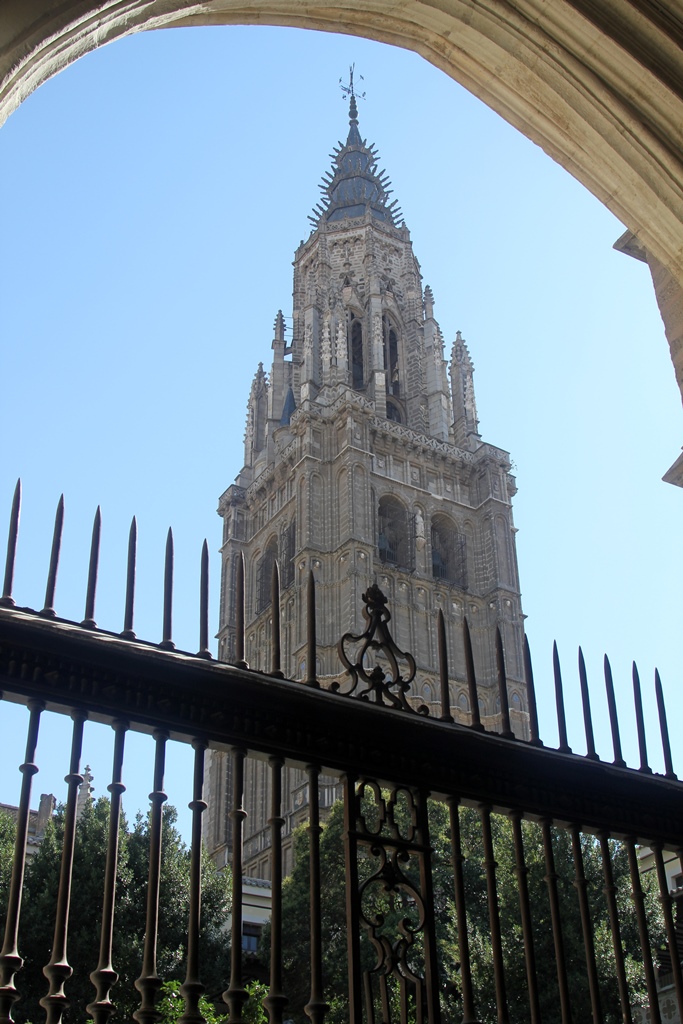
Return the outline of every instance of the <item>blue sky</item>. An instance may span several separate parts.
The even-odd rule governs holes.
[[[3,382],[0,488],[0,538],[6,531],[14,482],[22,476],[24,497],[15,589],[18,604],[42,607],[55,505],[63,490],[66,503],[65,543],[57,591],[57,613],[79,620],[83,617],[89,538],[95,507],[103,507],[102,563],[96,617],[103,628],[122,629],[125,551],[131,515],[139,526],[139,597],[135,628],[144,639],[160,640],[163,549],[169,524],[176,540],[175,639],[181,648],[196,650],[199,558],[204,536],[210,544],[214,596],[219,578],[217,498],[240,470],[247,390],[259,359],[268,365],[275,313],[291,314],[291,262],[337,140],[346,136],[347,114],[337,83],[354,61],[368,98],[360,103],[360,133],[376,143],[404,215],[448,345],[460,329],[471,347],[482,436],[512,453],[519,489],[514,505],[524,612],[534,656],[544,739],[555,743],[550,648],[556,637],[563,661],[572,747],[583,752],[575,663],[577,644],[583,644],[598,718],[605,719],[601,674],[603,652],[612,657],[627,758],[637,764],[629,666],[635,657],[643,680],[652,766],[660,767],[652,686],[653,668],[659,665],[674,727],[680,668],[681,491],[660,481],[681,448],[681,406],[647,267],[611,249],[624,228],[601,204],[541,151],[464,90],[416,55],[364,40],[285,29],[238,27],[144,32],[82,58],[31,96],[0,131],[4,239],[0,271],[0,377]],[[137,739],[127,773],[129,814],[143,805],[152,778],[149,744]],[[35,789],[63,796],[65,771],[46,732]],[[93,763],[96,792],[103,793],[109,769],[106,731],[90,726],[84,759]],[[186,754],[174,756],[168,787],[171,801],[182,807],[190,798]],[[18,799],[20,743],[2,751],[4,801]],[[0,713],[20,738],[24,711],[0,706]],[[609,731],[598,728],[598,752],[610,760]]]

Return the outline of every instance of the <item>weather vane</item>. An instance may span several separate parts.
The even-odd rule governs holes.
[[[344,98],[349,97],[365,99],[365,92],[357,93],[354,88],[354,79],[355,63],[349,67],[349,84],[345,85],[341,77],[339,80],[340,87]],[[364,81],[363,75],[359,75],[358,78],[362,81]]]

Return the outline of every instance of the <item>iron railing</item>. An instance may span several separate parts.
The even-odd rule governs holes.
[[[207,747],[232,752],[231,793],[233,902],[229,976],[223,997],[231,1024],[242,1022],[246,995],[242,935],[244,772],[247,755],[268,760],[271,780],[269,993],[264,1002],[270,1024],[280,1024],[290,1013],[283,953],[288,933],[282,858],[282,778],[289,765],[303,766],[308,776],[309,998],[302,1010],[313,1024],[323,1024],[334,994],[334,1011],[355,1024],[498,1020],[572,1021],[583,998],[593,1021],[634,1019],[633,958],[622,935],[626,909],[613,879],[617,845],[628,861],[630,921],[634,923],[650,1021],[662,1022],[656,963],[665,960],[680,1007],[683,993],[673,900],[666,881],[664,851],[683,851],[682,785],[674,774],[661,681],[654,679],[665,773],[649,767],[639,675],[632,676],[641,765],[629,769],[622,755],[611,670],[604,662],[614,760],[602,761],[595,749],[589,690],[582,660],[580,675],[587,753],[572,753],[568,744],[560,663],[555,650],[554,675],[560,749],[550,749],[540,740],[531,657],[524,645],[530,739],[515,739],[511,730],[503,642],[496,638],[500,715],[498,732],[487,732],[479,718],[476,674],[467,621],[462,634],[471,712],[467,726],[452,721],[444,615],[437,616],[441,695],[438,716],[407,699],[415,663],[392,639],[386,598],[376,586],[365,593],[365,631],[339,641],[344,672],[329,690],[316,679],[315,581],[308,575],[306,680],[285,680],[280,664],[279,615],[273,615],[270,673],[249,670],[244,649],[244,566],[238,564],[235,664],[216,663],[208,647],[208,551],[203,548],[198,652],[177,652],[172,635],[173,537],[167,539],[162,641],[140,642],[133,629],[136,546],[135,522],[131,527],[122,633],[107,632],[94,623],[101,523],[95,516],[84,616],[80,623],[59,619],[53,606],[64,510],[58,507],[44,606],[40,611],[16,607],[12,595],[19,520],[19,488],[11,515],[0,619],[0,686],[3,698],[27,704],[29,717],[12,875],[0,965],[0,1021],[7,1022],[22,991],[22,894],[31,793],[41,715],[53,711],[73,718],[59,892],[54,911],[55,935],[42,1002],[49,1024],[58,1024],[68,1005],[70,888],[84,723],[88,718],[111,724],[115,734],[108,845],[99,936],[93,907],[93,999],[87,1010],[98,1024],[115,1015],[115,968],[112,957],[124,744],[129,729],[151,734],[155,753],[150,796],[149,882],[136,1020],[141,1024],[158,1021],[156,948],[166,745],[170,737],[193,745],[191,901],[187,931],[183,1022],[198,1024],[203,964],[199,945],[204,761]],[[321,872],[322,825],[318,793],[321,773],[343,779],[348,987],[330,992],[324,960],[330,924]],[[557,866],[558,836],[570,843],[582,963],[580,972],[566,953],[566,865]],[[655,950],[638,861],[639,843],[652,850],[667,950]],[[501,922],[500,861],[505,853],[516,876],[518,903],[512,937]],[[607,1002],[594,937],[606,928],[610,937],[614,1000]],[[550,1012],[540,986],[536,947],[544,940],[554,963]],[[430,806],[445,807],[449,822],[448,853],[436,849]],[[547,895],[539,902],[529,891],[530,862],[542,864]],[[524,992],[512,993],[506,979],[518,950],[524,965]],[[474,942],[474,920],[479,906],[487,906],[487,949]],[[437,861],[450,872],[449,895],[435,886]],[[600,863],[602,902],[595,902],[596,880],[586,864],[590,845],[591,864]],[[280,607],[277,562],[271,580],[272,607]],[[475,816],[477,841],[463,841],[463,829]],[[454,952],[449,962],[442,939],[444,927]],[[484,974],[492,981],[492,996],[485,997]]]

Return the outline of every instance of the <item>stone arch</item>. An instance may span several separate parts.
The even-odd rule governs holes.
[[[683,96],[680,48],[667,23],[618,0],[605,12],[583,13],[580,2],[557,5],[534,0],[523,7],[493,2],[474,8],[465,0],[449,0],[439,7],[412,4],[409,14],[384,0],[354,0],[353,5],[312,7],[287,0],[242,3],[208,0],[201,4],[170,0],[160,10],[146,0],[130,0],[125,4],[105,4],[100,0],[80,0],[55,6],[46,0],[28,0],[4,4],[0,27],[5,44],[0,54],[0,124],[39,84],[94,48],[141,29],[214,24],[277,24],[363,35],[417,52],[475,94],[536,143],[580,181],[637,234],[650,253],[683,284],[683,159]]]
[[[454,584],[462,589],[467,589],[467,569],[465,537],[458,529],[451,517],[441,513],[436,513],[431,520],[431,574],[435,579]]]
[[[385,494],[379,497],[377,508],[377,550],[379,559],[382,564],[408,569],[413,567],[413,546],[410,527],[411,518],[403,502],[396,496],[392,494]]]

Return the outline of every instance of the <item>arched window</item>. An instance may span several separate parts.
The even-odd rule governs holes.
[[[384,368],[386,379],[386,390],[388,394],[398,398],[400,394],[400,382],[398,348],[398,333],[389,316],[385,314],[383,319]],[[388,418],[393,418],[388,414]]]
[[[256,575],[256,615],[260,613],[271,605],[271,594],[273,566],[278,553],[277,537],[272,537],[268,543],[264,552],[257,564]]]
[[[379,500],[378,519],[378,537],[377,544],[380,561],[385,564],[412,570],[413,566],[413,546],[412,527],[413,519],[399,500],[392,496],[384,496]]]
[[[431,535],[432,557],[432,574],[434,578],[453,583],[462,589],[466,589],[467,583],[465,540],[463,536],[459,535],[454,525],[447,516],[437,515],[432,520]]]
[[[360,320],[354,317],[351,322],[350,335],[350,358],[352,382],[352,387],[357,390],[363,389],[365,382],[364,365],[363,327]]]

